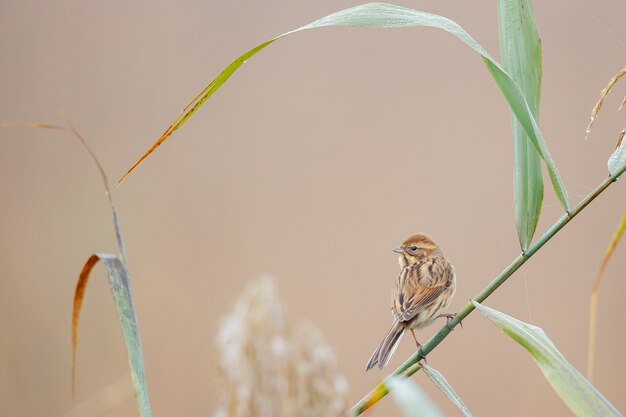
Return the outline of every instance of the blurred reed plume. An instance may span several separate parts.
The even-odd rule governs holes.
[[[347,381],[339,372],[334,354],[318,329],[310,322],[289,320],[285,306],[279,298],[275,283],[271,278],[263,277],[248,284],[237,301],[231,314],[223,318],[216,340],[219,360],[218,371],[218,405],[215,417],[329,417],[342,415],[347,406]]]

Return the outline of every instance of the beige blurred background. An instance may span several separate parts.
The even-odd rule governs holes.
[[[215,405],[215,337],[221,316],[227,313],[247,282],[266,272],[275,275],[292,317],[314,320],[333,347],[350,386],[349,399],[354,403],[384,375],[377,370],[364,374],[365,361],[389,328],[389,292],[399,267],[391,248],[413,232],[431,233],[457,268],[460,286],[452,309],[460,308],[519,253],[512,211],[512,146],[508,110],[479,57],[449,34],[425,28],[390,30],[330,28],[302,33],[280,41],[251,60],[186,124],[114,194],[127,244],[154,416],[212,416]],[[0,121],[60,123],[59,110],[66,110],[115,181],[175,118],[179,111],[235,57],[266,39],[358,2],[298,2],[283,0],[259,2],[163,1],[148,2],[0,1]],[[80,333],[76,399],[72,400],[70,386],[70,316],[73,287],[82,264],[92,252],[115,251],[110,213],[95,167],[75,140],[63,131],[1,130],[0,139],[0,416],[62,416],[77,404],[127,375],[127,358],[104,273],[98,267],[87,291]],[[589,140],[585,140],[585,127],[592,107],[610,76],[625,65],[624,1],[536,1],[535,11],[545,50],[541,128],[575,203],[607,175],[606,162],[625,119],[616,110],[625,85],[609,98]],[[626,185],[619,182],[599,198],[488,300],[487,304],[544,328],[571,363],[585,371],[589,290],[604,249],[626,205]],[[431,365],[442,371],[476,416],[570,415],[527,354],[477,313],[428,357]],[[600,297],[597,386],[621,410],[626,412],[624,351],[626,320],[622,306],[626,290],[624,244],[608,269]],[[496,57],[498,53],[496,2],[399,1],[402,5],[454,18]],[[548,184],[539,235],[562,213]],[[450,416],[459,412],[420,374],[414,378]],[[131,396],[105,416],[136,416]],[[388,370],[413,353],[414,344],[406,338]],[[400,415],[388,398],[370,416]],[[437,330],[435,326],[419,333],[424,341]]]

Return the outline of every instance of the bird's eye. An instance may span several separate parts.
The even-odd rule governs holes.
[[[410,248],[412,251],[416,251],[418,249],[417,246],[411,246],[411,248]]]

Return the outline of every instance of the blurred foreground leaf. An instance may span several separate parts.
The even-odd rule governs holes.
[[[60,417],[84,417],[88,416],[99,417],[113,415],[113,411],[120,407],[122,403],[132,396],[134,391],[129,374],[126,374],[95,392],[89,394],[89,396],[78,403],[72,406],[72,408],[63,413]]]
[[[602,262],[598,271],[591,291],[590,310],[589,338],[588,353],[588,362],[587,377],[593,382],[596,337],[597,311],[597,303],[600,285],[602,277],[612,255],[623,234],[626,229],[626,211],[625,211],[608,247],[605,252]]]
[[[542,68],[542,59],[541,42],[537,30],[530,0],[498,0],[499,32],[503,67],[520,87],[535,119],[538,120],[540,99]],[[511,116],[514,144],[514,204],[518,236],[522,249],[526,250],[531,242],[539,219],[543,197],[543,183],[540,156],[513,111]]]
[[[618,410],[588,381],[565,359],[542,329],[516,319],[498,311],[473,301],[475,307],[498,327],[527,350],[538,364],[545,377],[560,397],[577,416],[592,416],[596,417],[621,416]]]
[[[442,391],[448,398],[453,403],[457,406],[466,417],[472,417],[471,413],[459,396],[456,393],[448,382],[445,378],[440,372],[426,364],[423,364],[422,368],[427,377],[436,385],[438,389]]]
[[[410,417],[444,417],[444,415],[436,405],[419,386],[405,377],[401,376],[397,376],[389,379],[385,383],[388,389],[398,406],[405,416]]]
[[[481,55],[489,71],[521,125],[545,162],[556,193],[565,210],[570,210],[566,190],[548,150],[531,110],[519,86],[488,53],[485,49],[455,22],[442,16],[422,12],[386,3],[369,3],[340,11],[321,18],[311,23],[278,36],[257,46],[237,58],[186,106],[181,113],[157,140],[119,180],[118,185],[174,132],[186,122],[197,110],[207,100],[229,79],[234,72],[250,58],[274,42],[288,35],[309,29],[332,26],[394,28],[423,26],[442,29],[453,35]]]

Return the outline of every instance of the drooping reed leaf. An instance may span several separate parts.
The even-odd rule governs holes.
[[[98,261],[102,259],[112,292],[128,355],[137,408],[141,417],[151,417],[151,409],[148,395],[140,336],[134,310],[125,250],[117,213],[112,197],[106,173],[92,149],[71,122],[68,116],[64,114],[67,126],[61,126],[43,123],[0,123],[0,128],[25,128],[63,130],[69,131],[81,144],[85,148],[98,169],[112,213],[114,230],[120,256],[109,254],[94,254],[89,257],[82,269],[77,282],[73,301],[71,338],[72,346],[72,393],[75,389],[75,377],[79,319],[85,292],[91,271]]]
[[[613,253],[623,234],[626,229],[626,210],[623,214],[619,224],[606,250],[602,261],[597,273],[592,289],[590,299],[590,313],[588,351],[588,357],[587,378],[591,381],[593,381],[596,338],[597,308],[598,295],[602,278],[605,270]]]
[[[472,417],[471,413],[462,400],[458,395],[453,389],[446,379],[440,372],[426,364],[422,365],[423,370],[426,375],[435,385],[440,390],[447,396],[449,400],[459,408],[465,417]]]
[[[410,417],[444,417],[443,413],[421,388],[416,384],[407,378],[402,376],[391,378],[385,382],[396,403],[405,416]]]
[[[537,363],[546,378],[560,397],[576,416],[595,417],[621,416],[618,410],[581,374],[563,356],[541,328],[529,324],[516,319],[496,310],[473,301],[475,307],[492,322],[514,340],[526,349]]]
[[[541,43],[535,23],[530,0],[498,0],[499,34],[503,67],[520,87],[535,119],[538,119],[539,111],[542,69],[542,56]],[[514,145],[514,207],[518,237],[522,249],[526,250],[531,242],[539,219],[543,197],[543,183],[541,167],[541,157],[513,112],[511,117]]]
[[[133,305],[133,301],[128,270],[128,263],[118,217],[111,193],[106,172],[91,148],[71,122],[66,115],[67,129],[76,137],[87,151],[98,169],[112,214],[113,226],[120,255],[104,254],[92,254],[83,267],[75,288],[72,316],[72,391],[74,391],[79,318],[85,292],[91,271],[99,260],[103,262],[115,304],[127,351],[136,403],[140,417],[151,417],[151,409],[148,394],[140,335]],[[34,125],[34,127],[55,128],[60,127],[48,125]]]
[[[311,23],[278,36],[257,46],[239,57],[229,65],[203,90],[185,107],[181,113],[157,140],[119,180],[118,185],[175,131],[187,121],[198,109],[208,99],[227,81],[238,68],[250,58],[274,42],[284,37],[304,30],[332,26],[394,28],[424,26],[442,29],[455,36],[481,55],[490,73],[525,131],[545,162],[556,193],[564,208],[570,210],[566,190],[548,150],[534,117],[521,89],[483,47],[455,22],[444,17],[385,3],[369,3],[340,11],[321,18]]]
[[[143,353],[135,314],[127,269],[119,258],[112,254],[93,254],[86,262],[79,276],[75,292],[72,319],[72,367],[74,380],[79,318],[85,291],[92,269],[99,260],[103,263],[112,293],[127,350],[131,372],[131,376],[135,390],[138,410],[141,417],[150,417],[151,413],[144,368]]]

